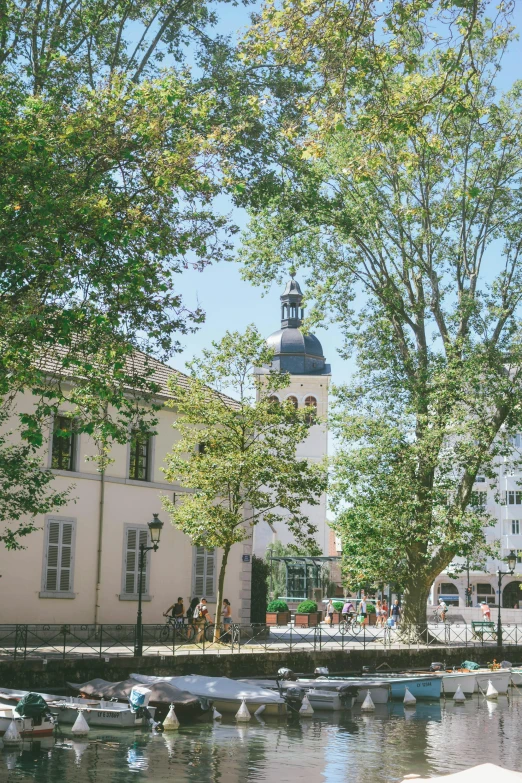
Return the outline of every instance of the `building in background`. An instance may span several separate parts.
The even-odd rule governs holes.
[[[327,417],[328,413],[328,396],[331,373],[330,366],[326,362],[320,341],[314,335],[301,330],[304,314],[302,305],[303,295],[297,280],[290,278],[281,297],[281,328],[268,338],[267,343],[274,353],[271,367],[258,370],[259,375],[273,368],[290,374],[290,384],[274,396],[281,401],[291,401],[297,408],[312,408],[319,416],[319,423],[311,427],[308,437],[298,448],[297,455],[313,462],[321,462],[327,457],[328,447]],[[295,543],[293,535],[284,522],[273,525],[261,520],[253,531],[253,553],[262,558],[276,541],[286,545]],[[323,495],[318,506],[306,506],[303,510],[317,529],[316,540],[323,556],[329,556],[331,532],[327,522],[327,495]],[[316,584],[311,575],[318,573],[314,563],[307,564],[297,562],[291,566],[291,583],[300,586],[306,585],[306,594],[294,598],[308,597]]]
[[[496,543],[499,548],[499,558],[488,558],[483,571],[474,570],[471,563],[468,571],[466,562],[462,558],[458,560],[459,567],[465,569],[454,578],[451,568],[440,574],[434,582],[430,599],[431,603],[437,604],[440,598],[444,599],[448,605],[461,608],[468,606],[466,591],[470,588],[470,603],[475,608],[483,601],[491,605],[500,605],[507,609],[517,609],[522,607],[522,470],[499,463],[496,482],[478,474],[474,489],[476,505],[484,506],[487,514],[496,520],[495,526],[485,528],[486,540],[490,543]],[[517,555],[517,567],[514,574],[503,578],[500,594],[498,588],[498,569],[507,570],[505,559],[512,549]],[[513,437],[513,446],[516,451],[515,457],[520,460],[520,450],[522,446],[522,433]]]
[[[148,523],[157,512],[164,523],[158,550],[147,554],[143,596],[143,623],[162,623],[163,613],[179,597],[206,597],[211,605],[210,612],[214,616],[220,552],[193,546],[190,539],[171,525],[167,514],[162,510],[161,497],[177,498],[187,489],[165,481],[161,468],[176,438],[176,411],[165,405],[171,396],[166,381],[174,374],[185,377],[166,365],[149,357],[147,365],[155,370],[152,380],[160,389],[156,400],[162,407],[157,413],[156,433],[146,437],[131,431],[128,444],[113,444],[110,455],[113,461],[101,476],[91,458],[96,454],[95,444],[88,435],[75,433],[73,421],[64,407],[50,424],[48,438],[42,449],[43,464],[55,474],[58,490],[72,486],[69,503],[54,513],[36,519],[39,529],[22,541],[27,548],[19,551],[0,550],[1,623],[130,623],[135,623],[138,597],[138,560],[140,543],[149,543]],[[247,624],[250,619],[250,599],[251,539],[232,548],[228,562],[225,591],[231,602],[236,620]],[[30,394],[18,399],[18,410],[27,410],[31,405]]]

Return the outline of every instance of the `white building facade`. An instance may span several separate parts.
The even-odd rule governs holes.
[[[328,413],[328,394],[331,377],[330,366],[326,363],[321,344],[314,335],[303,333],[300,329],[303,320],[302,293],[298,283],[292,278],[287,284],[281,298],[281,328],[268,338],[267,343],[274,353],[271,368],[289,373],[290,385],[273,396],[282,401],[289,400],[298,408],[309,407],[317,411],[319,423],[311,427],[308,437],[297,449],[297,455],[312,462],[322,462],[328,455],[327,417]],[[271,544],[278,541],[286,545],[295,543],[293,535],[284,522],[272,526],[262,520],[255,526],[253,536],[253,550],[256,556],[263,557]],[[323,555],[329,555],[331,531],[327,523],[327,500],[324,494],[318,506],[303,506],[303,510],[317,529],[316,539]]]
[[[506,609],[522,609],[522,472],[519,467],[514,469],[501,463],[498,467],[496,482],[479,475],[474,486],[478,503],[484,505],[487,515],[495,519],[497,523],[484,529],[487,542],[498,546],[498,558],[488,558],[483,571],[473,570],[473,563],[468,571],[465,561],[459,560],[460,567],[464,569],[456,578],[451,576],[451,568],[439,575],[434,583],[430,600],[436,605],[441,597],[450,605],[461,608],[468,607],[466,592],[469,584],[471,606],[477,608],[483,601],[491,605],[499,605]],[[500,592],[498,586],[498,570],[507,571],[507,565],[505,559],[512,550],[517,554],[517,566],[513,575],[508,575],[502,578]],[[522,445],[522,435],[518,435],[513,438],[513,446],[518,451]],[[515,457],[521,458],[518,452]]]
[[[137,619],[139,543],[149,544],[148,523],[156,512],[164,523],[158,550],[147,554],[143,596],[143,623],[164,623],[163,612],[182,596],[187,607],[191,597],[206,597],[210,605],[210,614],[214,618],[220,552],[193,546],[189,538],[173,527],[161,503],[162,495],[174,499],[188,489],[166,482],[161,469],[166,456],[177,438],[175,410],[165,405],[170,396],[166,381],[175,371],[170,367],[151,359],[154,370],[153,380],[161,389],[156,401],[162,404],[154,434],[143,438],[132,432],[126,445],[113,444],[110,455],[111,462],[102,476],[91,458],[96,454],[95,444],[88,435],[71,432],[63,438],[63,432],[71,427],[71,418],[59,414],[50,424],[48,437],[42,449],[42,464],[55,474],[55,484],[58,489],[71,488],[69,502],[54,513],[36,518],[38,530],[24,539],[25,550],[16,551],[0,550],[1,596],[0,623],[134,623]],[[247,624],[250,619],[250,580],[252,543],[250,539],[234,546],[229,556],[224,594],[231,602],[233,620]],[[17,401],[18,410],[28,409],[32,403],[28,394]],[[67,414],[66,405],[60,413]]]

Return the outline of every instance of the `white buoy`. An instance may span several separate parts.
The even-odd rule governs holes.
[[[416,699],[406,686],[405,691],[405,693],[403,701],[404,706],[415,706],[416,704]]]
[[[265,710],[267,705],[263,704],[254,712],[254,714],[256,717],[262,714]]]
[[[170,704],[170,707],[167,715],[163,723],[163,731],[174,731],[179,729],[180,724],[175,712],[174,704]]]
[[[307,694],[305,694],[299,711],[300,716],[305,717],[314,715],[314,711],[310,702],[308,698]]]
[[[250,713],[246,704],[245,698],[243,699],[241,705],[236,714],[235,717],[237,721],[246,722],[250,721],[251,717]]]
[[[22,738],[18,729],[16,721],[12,720],[2,738],[3,745],[7,747],[9,746],[18,745],[22,742]]]
[[[498,697],[498,692],[493,685],[491,681],[492,680],[488,680],[488,687],[486,693],[486,698],[492,700],[496,700]]]
[[[71,731],[76,736],[86,736],[89,731],[89,726],[83,714],[83,710],[78,710],[78,715],[74,724]]]
[[[362,705],[361,706],[361,711],[367,712],[374,711],[375,711],[375,706],[373,701],[371,697],[370,690],[367,690],[367,694]]]
[[[466,702],[466,698],[461,688],[461,686],[458,686],[453,698],[454,702],[458,704],[462,704]]]
[[[213,716],[212,714],[213,720],[220,720],[222,717],[221,713],[219,713],[217,709],[214,706],[213,711]]]

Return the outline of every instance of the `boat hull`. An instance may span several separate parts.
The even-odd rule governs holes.
[[[35,724],[31,718],[17,718],[16,720],[19,732],[22,737],[36,737],[49,736],[53,734],[55,726],[52,722],[43,719],[39,724]],[[4,735],[13,719],[13,715],[12,710],[9,709],[0,711],[0,736]]]
[[[222,714],[235,714],[239,709],[243,700],[229,699],[231,700],[217,698],[213,700],[214,707]],[[287,714],[287,706],[285,702],[280,703],[266,703],[264,704],[263,717],[285,717]],[[262,702],[251,702],[244,700],[249,711],[252,716],[263,704]]]
[[[476,687],[475,692],[480,692],[481,690],[485,693],[487,691],[489,679],[491,681],[498,693],[503,695],[508,693],[509,685],[511,681],[512,674],[509,669],[502,669],[494,671],[486,670],[478,670],[474,672],[476,680]]]
[[[442,693],[446,696],[454,696],[459,686],[464,694],[465,696],[470,696],[475,692],[476,686],[476,678],[474,673],[460,673],[452,674],[444,673],[438,676],[440,676],[442,680]]]
[[[75,699],[73,703],[66,701],[49,703],[50,712],[57,718],[59,724],[66,725],[73,725],[78,716],[78,710],[81,709],[84,717],[89,726],[111,726],[117,728],[134,728],[149,724],[147,718],[139,716],[128,707],[110,702],[98,704],[94,704],[85,699]],[[155,718],[155,707],[148,707],[151,717]]]
[[[328,679],[327,677],[314,680],[298,680],[294,684],[300,687],[312,687],[315,689],[330,689],[336,686],[341,686],[352,685],[359,688],[359,692],[355,700],[355,704],[362,704],[369,690],[374,704],[384,704],[388,702],[390,698],[390,687],[388,683],[384,683],[376,682],[366,679],[354,677],[340,679],[332,678]]]
[[[332,711],[336,712],[352,708],[354,703],[354,697],[346,697],[342,698],[338,692],[319,689],[309,689],[306,694],[311,705],[314,711]]]
[[[390,680],[391,696],[392,699],[403,699],[407,688],[413,696],[417,699],[425,700],[430,699],[440,699],[442,684],[442,678],[435,676],[427,678],[423,677],[413,677],[400,680]]]

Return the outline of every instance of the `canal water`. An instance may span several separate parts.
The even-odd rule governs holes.
[[[67,730],[55,738],[25,744],[20,749],[0,748],[0,782],[12,783],[165,783],[245,783],[324,781],[331,783],[385,783],[402,780],[403,775],[414,773],[430,776],[455,771],[488,761],[516,770],[522,770],[522,696],[516,693],[509,698],[501,696],[497,703],[476,697],[460,707],[450,702],[418,703],[415,708],[405,709],[402,704],[380,705],[375,713],[367,715],[354,711],[332,719],[332,713],[318,713],[307,719],[252,721],[244,726],[232,720],[182,728],[176,733],[155,734],[121,730],[91,731],[88,738],[76,741]]]

